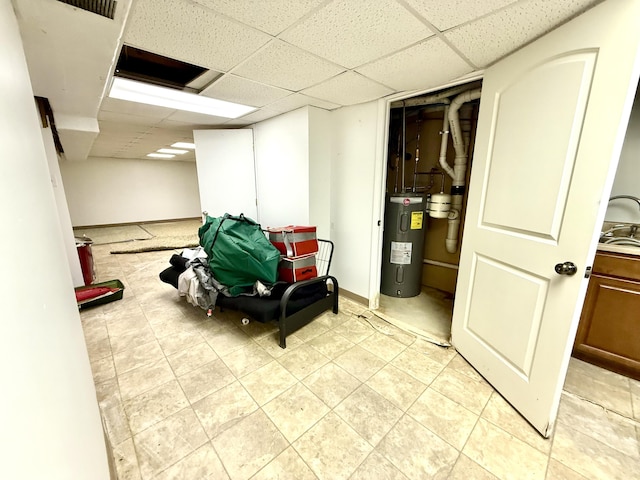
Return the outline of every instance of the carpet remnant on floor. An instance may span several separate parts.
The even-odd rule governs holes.
[[[168,250],[197,247],[199,244],[199,239],[197,234],[160,237],[144,240],[135,241],[114,245],[110,253],[114,254],[137,253],[153,251]]]

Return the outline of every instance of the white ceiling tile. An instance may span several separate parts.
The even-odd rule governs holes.
[[[225,124],[231,126],[244,126],[259,122],[279,115],[283,112],[278,111],[267,108],[263,108],[263,109],[240,118],[231,120]]]
[[[286,43],[275,39],[273,41],[241,65],[233,70],[234,74],[266,84],[272,85],[294,91],[298,91],[321,82],[344,71],[345,69]]]
[[[296,93],[268,105],[267,108],[283,113],[294,110],[303,106],[310,105],[327,110],[339,109],[341,105],[307,96],[302,94]]]
[[[218,80],[209,87],[200,93],[203,95],[227,101],[239,103],[256,107],[260,107],[291,94],[293,92],[290,91],[266,85],[233,75],[226,75]]]
[[[285,32],[279,37],[288,42],[348,68],[353,68],[408,46],[432,35],[431,31],[409,11],[393,0],[377,0],[372,2],[348,0],[336,0],[308,17]]]
[[[519,0],[452,0],[442,1],[404,0],[428,21],[441,31],[443,31],[482,16],[511,4]]]
[[[445,36],[465,55],[478,67],[486,67],[523,45],[551,30],[557,25],[577,14],[597,4],[600,0],[533,0],[520,3],[446,33]]]
[[[460,57],[443,41],[435,37],[422,43],[357,69],[358,72],[381,83],[398,90],[415,90],[438,86],[473,70],[471,66]]]
[[[274,0],[250,1],[226,0],[193,0],[196,2],[226,15],[246,24],[275,36],[326,0],[290,0],[286,1]]]
[[[137,0],[132,8],[124,38],[125,43],[159,54],[198,65],[226,71],[242,61],[272,38],[264,33],[225,18],[209,9],[185,0]]]
[[[362,103],[380,98],[392,93],[394,91],[370,80],[355,72],[350,71],[332,78],[322,84],[306,89],[301,93],[322,99],[340,105],[352,105]]]

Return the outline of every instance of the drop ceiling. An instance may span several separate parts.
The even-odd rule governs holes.
[[[400,92],[411,92],[433,88],[482,69],[593,6],[601,0],[163,0],[118,0],[113,20],[55,0],[13,0],[35,95],[49,98],[67,160],[88,160],[94,157],[145,159],[147,154],[178,141],[192,141],[193,129],[243,127],[307,105],[330,110],[374,100]],[[233,120],[133,103],[105,97],[123,44],[206,68],[210,71],[200,79],[201,95],[254,106],[257,111]],[[174,160],[194,161],[193,152]]]

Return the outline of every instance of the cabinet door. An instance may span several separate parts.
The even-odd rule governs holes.
[[[640,281],[613,278],[606,276],[594,274],[591,278],[574,348],[574,356],[614,371],[640,379],[640,342],[638,342],[638,332],[640,328]]]

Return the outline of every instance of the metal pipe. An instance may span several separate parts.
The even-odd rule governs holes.
[[[427,259],[423,259],[423,264],[425,264],[437,266],[452,269],[458,270],[459,266],[455,264],[448,263],[434,260]]]

